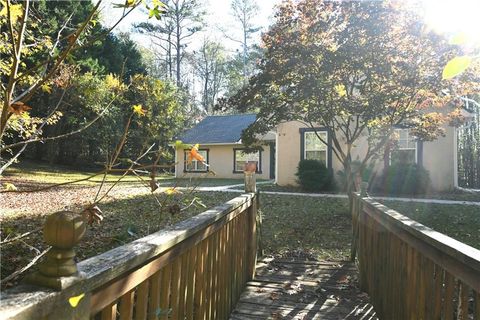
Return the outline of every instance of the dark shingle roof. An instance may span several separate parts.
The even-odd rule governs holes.
[[[241,138],[241,132],[256,120],[256,114],[237,114],[239,115],[208,116],[191,129],[183,133],[178,139],[185,143],[192,144],[197,143],[201,144],[218,143],[237,143]]]

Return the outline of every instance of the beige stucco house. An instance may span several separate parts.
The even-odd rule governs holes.
[[[436,190],[441,191],[453,189],[456,185],[456,136],[455,127],[445,126],[446,135],[431,142],[418,141],[410,134],[408,129],[396,129],[399,137],[397,150],[386,155],[384,159],[378,160],[375,164],[375,170],[379,171],[397,158],[408,162],[420,164],[429,171],[431,180],[431,187]],[[308,128],[302,123],[295,121],[280,123],[276,131],[276,183],[280,185],[297,185],[295,174],[299,161],[303,159],[317,159],[325,162],[327,166],[335,173],[343,169],[340,162],[333,153],[331,143],[327,145],[323,144],[314,133],[314,129]],[[366,136],[357,143],[353,151],[353,159],[362,158],[366,151],[367,143]],[[315,129],[323,135],[324,140],[329,141],[329,135],[327,130],[320,127]]]
[[[242,131],[256,120],[256,114],[241,114],[237,115],[208,116],[191,129],[182,134],[178,139],[185,144],[199,144],[199,153],[206,159],[206,163],[202,163],[193,159],[190,164],[187,160],[189,149],[180,148],[176,148],[175,153],[175,177],[195,177],[197,176],[219,178],[243,178],[244,165],[248,162],[255,162],[257,165],[257,179],[273,179],[275,171],[274,166],[274,154],[275,134],[267,134],[261,138],[263,150],[252,153],[245,153],[241,140]],[[210,171],[214,172],[216,175],[205,175]]]
[[[278,185],[297,185],[296,176],[297,167],[300,160],[305,159],[315,159],[323,161],[336,174],[343,166],[333,153],[328,130],[320,127],[314,129],[307,127],[300,122],[294,121],[285,122],[278,125],[275,131],[261,138],[263,151],[250,154],[243,152],[244,147],[241,142],[241,132],[256,120],[256,114],[242,114],[240,115],[214,116],[207,117],[194,127],[183,134],[179,139],[188,144],[200,144],[200,152],[207,160],[208,166],[196,161],[187,164],[186,158],[189,151],[181,148],[176,149],[176,177],[187,177],[203,175],[210,170],[214,171],[217,178],[241,178],[243,173],[243,167],[247,161],[255,161],[258,169],[257,175],[258,179],[274,179]],[[457,184],[456,169],[456,131],[455,127],[445,126],[446,135],[432,142],[417,141],[410,133],[408,129],[397,129],[398,139],[398,149],[389,153],[383,158],[375,162],[375,171],[380,172],[393,161],[399,160],[420,164],[430,172],[432,190],[443,191],[453,189]],[[353,159],[362,158],[367,148],[367,140],[365,136],[356,145],[353,151]],[[316,136],[315,130],[321,134],[324,140],[330,143],[325,144]]]

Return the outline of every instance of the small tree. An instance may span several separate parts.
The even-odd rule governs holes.
[[[245,131],[242,140],[245,144],[253,144],[257,134],[268,131],[283,121],[297,120],[312,128],[323,126],[330,130],[333,152],[343,165],[347,181],[347,190],[349,194],[355,187],[352,166],[352,151],[360,139],[368,139],[368,147],[360,161],[359,172],[363,171],[367,164],[378,155],[390,138],[395,126],[401,125],[409,127],[419,139],[431,140],[443,134],[442,126],[450,117],[458,116],[458,112],[446,113],[439,108],[449,104],[458,107],[458,90],[463,89],[468,73],[463,74],[459,81],[442,81],[442,69],[448,59],[458,53],[458,48],[450,45],[442,38],[427,31],[413,8],[396,3],[371,1],[340,1],[304,0],[297,3],[286,2],[277,10],[275,23],[263,37],[265,57],[260,65],[260,73],[251,79],[250,85],[230,100],[233,105],[259,110],[258,121]],[[316,135],[324,142],[321,135]]]
[[[102,113],[79,129],[53,137],[46,138],[42,137],[42,130],[45,125],[55,123],[58,119],[58,114],[53,112],[35,117],[30,117],[29,112],[33,107],[29,103],[38,92],[51,92],[52,88],[56,81],[67,83],[64,78],[69,66],[76,66],[74,56],[80,49],[84,49],[102,39],[129,14],[138,6],[144,2],[140,0],[129,0],[122,4],[118,5],[123,11],[119,19],[109,28],[98,28],[97,22],[101,0],[94,4],[75,3],[57,4],[60,8],[71,10],[60,23],[51,24],[54,19],[36,16],[36,12],[44,13],[49,5],[46,1],[27,1],[0,0],[0,22],[2,26],[0,36],[0,53],[2,57],[0,64],[0,76],[2,80],[0,91],[2,102],[0,109],[0,154],[7,151],[12,152],[12,148],[21,147],[11,159],[15,159],[30,143],[51,140],[72,135],[84,130],[101,117]],[[164,10],[164,4],[158,0],[154,0],[151,4],[145,4],[151,16],[159,19]],[[5,139],[12,138],[6,136],[7,131],[23,132],[27,129],[31,132],[27,135],[19,135],[22,141],[8,144]],[[0,170],[4,169],[13,162],[7,161]],[[53,12],[58,16],[58,12],[63,10],[54,8]],[[82,13],[75,16],[76,11]]]

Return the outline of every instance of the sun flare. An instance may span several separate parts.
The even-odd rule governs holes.
[[[480,24],[479,20],[480,14],[480,0],[423,0],[424,13],[425,21],[431,28],[437,32],[446,34],[452,36],[456,36],[460,35],[466,39],[470,43],[480,44]]]

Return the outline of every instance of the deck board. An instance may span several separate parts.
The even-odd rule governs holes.
[[[282,259],[278,260],[272,258],[260,261],[257,266],[255,279],[248,283],[231,315],[229,320],[263,319],[314,320],[319,319],[328,320],[347,319],[376,320],[375,312],[368,301],[368,296],[357,289],[357,271],[353,264],[346,262],[325,262]]]

